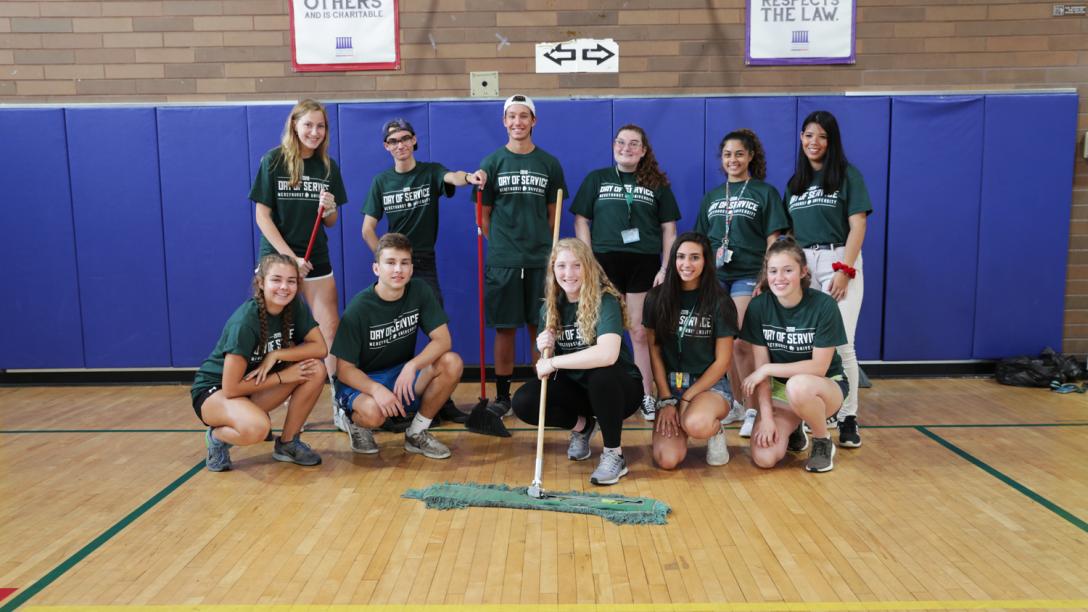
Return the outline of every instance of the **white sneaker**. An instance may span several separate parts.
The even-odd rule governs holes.
[[[740,429],[739,436],[743,438],[750,438],[754,428],[754,424],[759,411],[750,408],[746,410],[743,423]]]
[[[333,391],[332,402],[332,421],[336,428],[343,432],[351,434],[348,427],[349,419],[346,413],[340,407],[335,395],[335,391]]]
[[[727,415],[721,420],[721,425],[728,425],[734,422],[739,422],[745,419],[745,406],[734,400],[732,403],[731,408]]]
[[[640,408],[640,411],[643,419],[647,421],[654,421],[656,416],[656,405],[657,403],[654,397],[650,395],[644,395]]]
[[[721,466],[727,464],[729,460],[729,456],[724,428],[717,433],[708,440],[706,460],[708,465],[713,466]]]

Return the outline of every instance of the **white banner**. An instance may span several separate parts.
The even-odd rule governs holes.
[[[820,64],[855,63],[856,0],[747,0],[747,25],[746,64]]]
[[[291,13],[292,63],[297,71],[364,70],[399,69],[399,32],[397,0],[290,0]]]

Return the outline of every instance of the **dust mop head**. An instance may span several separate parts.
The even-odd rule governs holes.
[[[509,487],[504,485],[469,483],[439,483],[420,489],[410,489],[402,495],[406,498],[423,500],[430,509],[457,509],[472,506],[543,510],[596,515],[618,524],[664,524],[671,509],[667,504],[651,498],[604,495],[574,491],[560,493],[548,492],[540,499],[529,496],[526,487]]]

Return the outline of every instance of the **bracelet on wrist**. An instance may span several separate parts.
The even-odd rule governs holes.
[[[277,379],[281,385],[282,384],[283,384],[282,378],[280,374],[281,373],[276,372]]]
[[[668,398],[663,398],[658,400],[656,406],[659,410],[667,406],[676,406],[678,402],[675,397],[670,397]]]
[[[845,274],[849,279],[854,279],[856,275],[856,269],[841,262],[834,262],[832,265],[833,271],[837,272],[841,272]]]

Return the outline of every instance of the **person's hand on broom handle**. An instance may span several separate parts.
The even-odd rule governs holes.
[[[544,380],[557,370],[552,363],[551,356],[554,352],[555,334],[553,330],[549,329],[545,329],[538,334],[536,342],[538,351],[541,355],[536,364],[536,371],[539,379]]]

